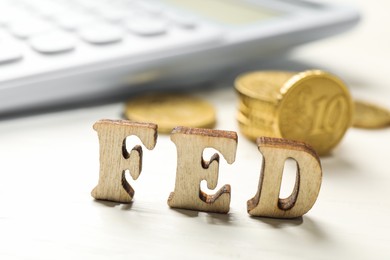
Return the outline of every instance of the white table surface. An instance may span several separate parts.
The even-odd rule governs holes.
[[[209,259],[390,259],[390,169],[390,129],[372,130],[350,129],[341,143],[330,156],[321,158],[323,169],[323,181],[318,199],[311,211],[301,218],[292,220],[282,220],[250,217],[246,211],[246,203],[256,192],[261,162],[261,156],[254,144],[240,134],[236,162],[231,166],[221,159],[219,187],[228,182],[232,187],[231,211],[227,215],[170,209],[166,202],[169,194],[174,188],[176,162],[176,148],[167,135],[159,135],[156,148],[152,151],[144,150],[144,167],[138,181],[129,181],[136,191],[134,202],[128,205],[94,201],[90,194],[98,180],[99,163],[98,138],[91,125],[100,118],[119,119],[123,110],[123,103],[64,111],[0,121],[0,259],[138,259],[142,258]],[[343,35],[304,46],[292,53],[287,64],[292,71],[302,67],[323,68],[337,74],[347,82],[354,97],[372,101],[390,107],[390,14],[390,3],[385,0],[344,1],[360,5],[364,18],[359,27]],[[235,116],[237,98],[232,88],[222,88],[208,92],[197,91],[193,94],[203,97],[215,105],[218,115],[218,129],[238,131]],[[286,178],[291,187],[292,179]]]

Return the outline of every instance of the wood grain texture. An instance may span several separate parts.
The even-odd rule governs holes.
[[[225,185],[213,195],[207,194],[200,189],[200,181],[206,180],[208,189],[215,189],[217,185],[218,179],[219,155],[215,154],[211,157],[210,161],[205,161],[202,155],[205,148],[213,148],[220,152],[229,164],[232,164],[235,160],[237,145],[237,135],[235,132],[227,131],[204,129],[181,127],[176,127],[172,132],[171,139],[175,144],[177,148],[177,167],[175,188],[168,198],[168,203],[169,207],[210,212],[223,213],[228,213],[230,206],[230,185]]]
[[[126,180],[124,171],[129,170],[131,176],[135,181],[139,176],[142,169],[142,147],[138,145],[132,148],[129,153],[126,147],[126,137],[133,135],[138,136],[146,148],[150,150],[155,147],[157,139],[157,125],[149,123],[140,123],[123,120],[110,120],[104,119],[95,123],[93,127],[98,133],[100,148],[100,169],[98,185],[93,189],[91,194],[95,199],[112,201],[122,203],[129,203],[132,199],[134,195],[134,190]]]
[[[259,149],[263,156],[263,161],[257,195],[247,202],[247,209],[249,214],[255,216],[279,218],[293,218],[302,216],[310,210],[314,204],[318,196],[321,184],[322,176],[322,170],[319,158],[315,151],[305,143],[285,139],[262,137],[257,139],[257,144]],[[297,165],[297,176],[295,185],[292,193],[288,198],[280,199],[279,196],[285,162],[289,158],[295,160]]]

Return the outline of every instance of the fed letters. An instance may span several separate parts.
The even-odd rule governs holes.
[[[253,216],[280,218],[292,218],[302,216],[310,210],[316,201],[321,184],[322,172],[320,161],[315,151],[304,143],[285,139],[262,137],[257,139],[257,145],[263,156],[263,163],[260,176],[258,190],[255,196],[247,202],[248,213]],[[229,211],[231,186],[227,184],[211,196],[200,189],[200,181],[206,180],[209,188],[214,189],[218,183],[219,154],[214,154],[209,161],[205,161],[202,156],[204,149],[210,147],[217,149],[229,164],[234,163],[237,147],[237,134],[231,131],[227,131],[181,127],[175,127],[170,135],[177,148],[177,161],[176,182],[174,190],[168,198],[168,205],[173,208],[179,208],[210,212],[225,213]],[[146,148],[150,150],[155,147],[157,138],[157,125],[149,123],[139,123],[121,120],[100,120],[93,125],[98,134],[100,146],[100,171],[98,184],[92,192],[94,198],[100,200],[106,200],[123,203],[129,203],[134,195],[134,191],[125,178],[125,170],[129,170],[133,180],[137,179],[140,174],[142,166],[142,148],[138,145],[133,148],[129,154],[126,148],[126,137],[133,135],[138,136]],[[280,199],[279,195],[285,161],[289,158],[295,159],[297,166],[297,177],[293,191],[288,198]]]

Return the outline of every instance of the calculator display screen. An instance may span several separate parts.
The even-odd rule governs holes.
[[[246,1],[240,0],[166,0],[164,1],[180,7],[191,10],[201,15],[221,23],[232,25],[244,25],[254,23],[281,15],[276,12],[251,3]]]

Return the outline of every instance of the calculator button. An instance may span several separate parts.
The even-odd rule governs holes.
[[[123,32],[119,29],[116,27],[105,25],[101,26],[93,26],[85,28],[83,28],[79,31],[79,35],[83,40],[93,44],[105,44],[117,42],[122,40],[122,38]]]
[[[97,21],[96,17],[90,16],[91,15],[75,14],[65,14],[67,15],[62,15],[54,19],[62,29],[73,31],[71,30],[76,30],[83,26],[90,24],[96,23]]]
[[[70,51],[75,48],[75,43],[74,38],[68,35],[61,32],[55,32],[57,33],[52,33],[45,35],[36,36],[31,38],[29,42],[32,48],[40,53],[49,54],[59,53],[66,52]]]
[[[95,11],[101,9],[102,9],[107,6],[107,5],[98,1],[94,0],[80,0],[76,3],[84,9],[88,11]]]
[[[126,21],[125,24],[126,28],[132,32],[132,33],[143,36],[155,36],[159,35],[164,34],[167,32],[167,24],[164,22],[160,20],[144,18],[145,19],[134,19]]]
[[[126,18],[129,14],[130,13],[126,10],[122,9],[115,9],[109,8],[111,9],[103,9],[98,11],[98,14],[104,18],[105,19],[111,22],[118,22]]]
[[[12,8],[7,8],[9,9],[4,9],[0,10],[0,25],[5,26],[9,26],[9,25],[19,21],[31,18],[31,14],[23,10],[16,10]]]
[[[197,20],[194,18],[188,15],[176,13],[177,12],[169,12],[171,13],[167,13],[163,16],[165,17],[170,21],[178,26],[190,29],[197,27]]]
[[[145,1],[140,1],[136,3],[136,6],[147,13],[151,14],[152,15],[158,15],[162,13],[164,9],[161,7],[156,3],[149,3]]]
[[[27,20],[22,22],[11,24],[7,29],[11,32],[10,33],[19,38],[25,39],[38,34],[46,32],[53,29],[54,28],[52,24],[42,21],[37,20],[33,20],[29,21]]]
[[[8,46],[0,43],[0,65],[6,63],[12,62],[20,60],[23,56],[21,51],[17,48],[13,46]]]
[[[71,11],[70,9],[62,5],[52,3],[48,2],[43,5],[41,4],[36,6],[35,9],[39,14],[46,18],[51,18],[56,17],[56,16],[70,13]]]
[[[148,14],[140,10],[136,9],[133,10],[129,11],[128,10],[126,20],[123,21],[128,22],[134,20],[139,21],[137,20],[151,19],[155,19]]]

